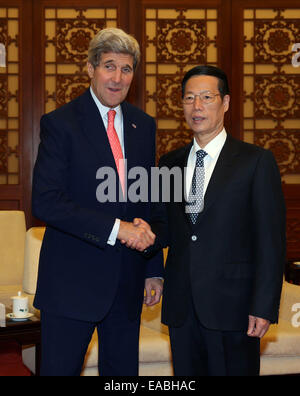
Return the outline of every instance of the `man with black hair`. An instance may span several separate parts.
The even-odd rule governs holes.
[[[170,246],[166,264],[162,313],[162,322],[169,326],[175,375],[258,375],[260,363],[260,338],[264,336],[270,324],[277,322],[285,256],[285,207],[279,171],[272,153],[262,148],[233,138],[224,130],[224,114],[228,111],[230,99],[227,78],[223,71],[213,66],[198,66],[189,71],[184,77],[182,85],[182,99],[185,118],[194,135],[193,141],[188,145],[164,155],[158,166],[170,168],[179,167],[186,176],[183,181],[185,200],[178,202],[171,196],[170,202],[160,204],[151,228],[157,236],[156,246]]]

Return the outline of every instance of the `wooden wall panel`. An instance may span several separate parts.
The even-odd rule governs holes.
[[[283,187],[286,201],[287,211],[287,257],[291,260],[295,260],[299,261],[300,257],[300,186],[296,184],[284,184]]]
[[[169,1],[143,0],[130,2],[132,11],[131,18],[140,21],[134,33],[142,44],[142,60],[139,83],[139,105],[157,120],[157,158],[169,151],[182,146],[191,140],[192,135],[184,119],[181,101],[181,82],[184,75],[188,70],[197,65],[206,63],[223,67],[228,65],[224,60],[226,36],[229,42],[229,30],[224,31],[224,26],[222,22],[228,14],[228,3],[216,0],[210,1]]]
[[[0,66],[0,210],[17,209],[24,210],[27,214],[31,211],[28,196],[30,188],[31,151],[32,143],[31,127],[32,123],[32,74],[31,70],[32,60],[31,56],[32,38],[31,23],[26,26],[26,21],[32,20],[32,0],[14,0],[6,1],[0,0],[0,43],[5,45],[6,57],[5,67]]]
[[[300,43],[300,14],[299,1],[284,1],[272,0],[263,2],[252,0],[232,0],[232,17],[234,21],[232,32],[232,67],[233,73],[236,78],[233,85],[232,105],[235,116],[233,126],[234,134],[244,140],[271,150],[275,156],[281,173],[287,208],[287,257],[300,259],[300,234],[299,230],[300,218],[300,103],[299,99],[300,87],[300,68],[294,67],[292,63],[293,52],[292,48],[295,43]]]

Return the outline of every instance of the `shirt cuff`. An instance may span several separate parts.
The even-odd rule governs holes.
[[[115,222],[114,226],[110,235],[108,239],[107,244],[114,246],[116,242],[119,231],[120,225],[120,219],[116,219]]]

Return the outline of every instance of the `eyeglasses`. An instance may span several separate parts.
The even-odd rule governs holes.
[[[198,96],[203,103],[208,104],[214,102],[216,96],[220,96],[220,94],[216,94],[208,92],[202,92],[202,93],[194,95],[192,94],[188,94],[183,97],[182,102],[184,104],[188,104],[186,105],[192,104],[194,103],[197,96]]]

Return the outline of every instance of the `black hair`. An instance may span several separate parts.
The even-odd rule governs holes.
[[[201,65],[193,68],[186,73],[182,81],[182,97],[184,96],[186,83],[191,77],[199,75],[206,75],[213,76],[217,78],[218,78],[218,89],[223,100],[224,96],[229,94],[229,87],[227,78],[226,73],[222,70],[214,66],[210,65]]]

